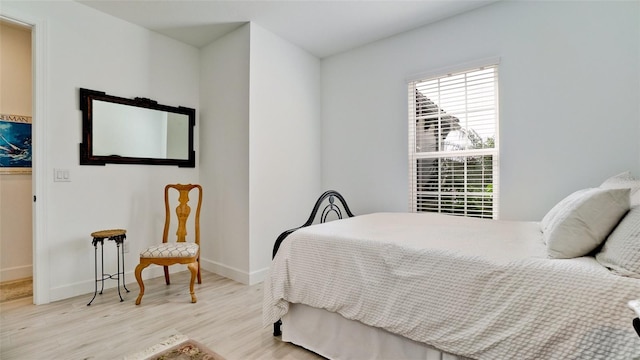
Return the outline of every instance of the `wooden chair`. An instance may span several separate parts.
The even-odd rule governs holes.
[[[142,278],[142,270],[152,264],[163,266],[166,284],[170,284],[168,266],[175,264],[186,264],[191,273],[190,286],[191,302],[196,304],[197,300],[194,290],[194,283],[197,275],[198,284],[201,284],[200,261],[200,230],[199,223],[202,200],[202,189],[200,185],[169,184],[165,186],[164,194],[165,206],[165,222],[162,243],[148,247],[140,252],[140,261],[135,270],[135,276],[140,288],[140,292],[136,301],[136,305],[140,305],[145,289]],[[198,197],[194,223],[195,235],[194,242],[187,242],[187,221],[191,212],[189,195],[193,189],[197,189]],[[176,235],[178,239],[174,242],[168,242],[168,234],[170,230],[171,212],[170,190],[178,190],[178,206],[174,209],[178,219]]]

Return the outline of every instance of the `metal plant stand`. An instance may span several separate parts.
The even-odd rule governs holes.
[[[120,288],[120,275],[122,275],[122,283],[126,292],[130,292],[126,287],[125,276],[124,247],[123,243],[126,238],[126,230],[120,229],[116,229],[112,230],[103,230],[91,233],[93,238],[92,243],[94,247],[94,259],[95,289],[93,297],[87,306],[90,306],[98,293],[98,282],[101,282],[101,288],[99,294],[103,293],[105,280],[117,280],[118,284],[117,285],[118,293],[121,302],[124,301],[121,295]],[[104,239],[112,240],[116,243],[117,249],[117,271],[113,274],[104,274]],[[101,248],[101,278],[98,277],[97,264],[97,245],[99,241]],[[120,260],[120,254],[122,257],[122,267]]]

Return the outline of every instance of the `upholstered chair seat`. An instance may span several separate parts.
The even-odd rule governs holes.
[[[184,257],[193,257],[197,255],[199,249],[199,245],[194,243],[163,243],[163,244],[151,246],[141,252],[140,255],[141,258],[161,258]]]

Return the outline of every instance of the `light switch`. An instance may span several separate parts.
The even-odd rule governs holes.
[[[70,170],[68,169],[54,169],[54,182],[69,182],[71,181],[70,174]]]

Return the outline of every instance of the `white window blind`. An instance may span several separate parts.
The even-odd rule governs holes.
[[[424,211],[483,218],[498,218],[498,65],[492,65],[411,82],[408,86],[409,110],[409,154],[410,208],[414,213]]]

